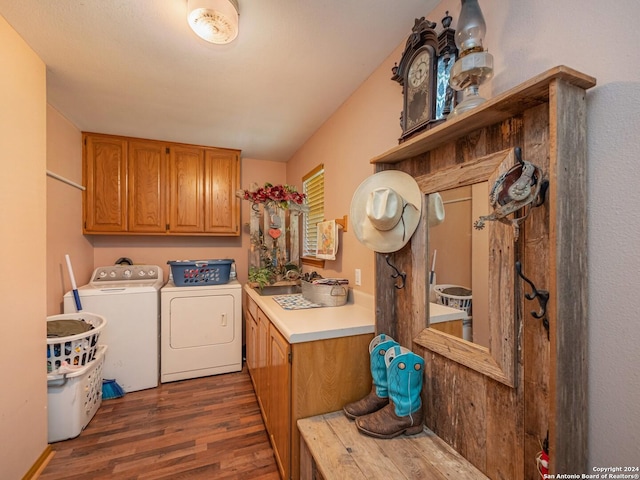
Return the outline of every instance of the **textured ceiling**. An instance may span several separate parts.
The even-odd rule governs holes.
[[[187,0],[0,0],[0,13],[47,65],[47,101],[81,130],[241,149],[244,157],[285,162],[409,34],[415,18],[427,15],[439,0],[239,0],[240,30],[238,38],[230,45],[218,46],[202,41],[192,33],[186,22]]]

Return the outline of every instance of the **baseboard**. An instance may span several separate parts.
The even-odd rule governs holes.
[[[22,480],[36,480],[40,475],[44,469],[48,464],[55,453],[52,449],[50,444],[45,449],[36,461],[29,470],[24,476]]]

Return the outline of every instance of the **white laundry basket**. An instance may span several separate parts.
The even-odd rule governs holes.
[[[99,345],[93,360],[83,366],[70,369],[69,373],[47,374],[48,426],[48,442],[51,443],[77,437],[88,424],[95,414],[102,402],[102,384],[103,376],[102,372],[107,346]]]
[[[81,311],[76,313],[60,314],[47,317],[47,322],[53,322],[57,320],[73,320],[82,321],[90,324],[93,328],[82,333],[60,337],[51,337],[47,338],[47,374],[56,373],[61,366],[65,364],[72,366],[83,366],[92,361],[95,357],[101,331],[103,330],[107,323],[106,318],[97,314]]]
[[[465,312],[470,317],[472,313],[472,291],[464,287],[458,285],[444,284],[435,285],[434,288],[437,303],[461,310]]]

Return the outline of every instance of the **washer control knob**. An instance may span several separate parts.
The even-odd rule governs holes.
[[[115,278],[116,277],[116,273],[115,271],[111,271],[109,274],[109,275],[111,278]]]
[[[125,269],[127,270],[124,270],[123,274],[125,278],[130,278],[132,275],[132,271],[129,269]]]

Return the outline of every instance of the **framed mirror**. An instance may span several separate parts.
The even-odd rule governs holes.
[[[488,289],[488,229],[474,229],[473,224],[475,219],[489,214],[488,181],[454,188],[438,192],[441,203],[437,204],[444,213],[444,218],[429,224],[428,241],[430,259],[430,305],[436,303],[460,310],[460,314],[454,319],[434,315],[436,309],[432,308],[429,326],[479,345],[489,347]],[[432,193],[429,197],[429,207],[434,205],[431,199]],[[446,310],[438,307],[437,311]]]
[[[469,273],[451,271],[449,278],[468,278],[473,304],[477,304],[478,326],[475,342],[463,339],[464,335],[457,335],[435,326],[429,325],[417,335],[414,341],[421,346],[475,370],[511,387],[515,387],[515,372],[517,332],[515,302],[515,248],[513,227],[500,222],[487,222],[472,251],[487,250],[470,256]],[[511,168],[516,161],[513,148],[480,158],[474,161],[415,178],[425,196],[440,192],[444,201],[452,200],[451,195],[467,195],[471,198],[483,198],[487,200],[474,202],[467,219],[471,224],[480,216],[489,213],[489,191],[499,176]],[[427,240],[422,247],[424,251],[416,253],[428,258],[433,254],[429,239],[431,234],[426,228]],[[461,270],[465,268],[451,263],[442,267]],[[425,303],[429,305],[429,286],[425,290]],[[445,203],[445,225],[448,214]],[[427,196],[423,205],[429,205]],[[472,309],[471,321],[475,315]],[[444,256],[438,253],[438,258]]]

